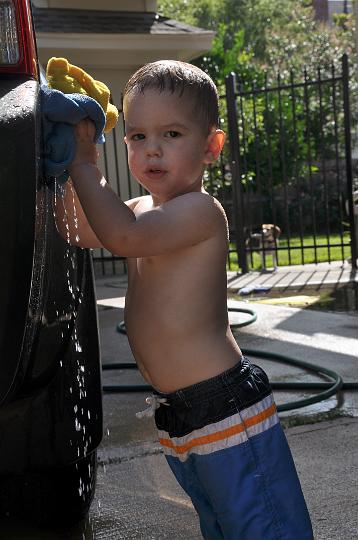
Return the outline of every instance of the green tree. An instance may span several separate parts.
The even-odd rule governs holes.
[[[261,69],[277,69],[286,70],[326,64],[336,60],[345,52],[350,53],[354,47],[354,20],[351,15],[341,15],[336,17],[336,24],[332,27],[317,23],[314,18],[314,12],[310,0],[228,0],[158,0],[159,11],[165,15],[193,25],[217,31],[217,38],[214,42],[212,50],[205,55],[207,66],[216,62],[216,71],[222,79],[237,56],[244,52],[251,69],[253,61]]]

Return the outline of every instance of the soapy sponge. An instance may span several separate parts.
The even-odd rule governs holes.
[[[106,124],[104,130],[105,133],[110,131],[116,124],[118,120],[118,111],[116,107],[109,102],[110,96],[109,88],[102,82],[94,79],[82,69],[69,63],[66,58],[60,58],[52,57],[48,62],[46,72],[46,77],[49,87],[60,91],[66,94],[73,93],[85,94],[93,98],[101,105],[106,117]]]

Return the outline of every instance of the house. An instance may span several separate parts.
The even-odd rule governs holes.
[[[157,14],[157,0],[77,0],[33,0],[33,14],[36,32],[39,58],[42,64],[46,66],[48,59],[53,56],[67,58],[70,63],[80,66],[91,74],[95,79],[103,81],[111,89],[113,103],[121,109],[121,94],[128,78],[137,68],[148,62],[166,58],[190,61],[210,49],[214,35],[213,32],[190,26]],[[127,166],[126,151],[123,141],[123,119],[121,114],[117,127],[106,138],[106,144],[100,156],[100,165],[111,185],[124,200],[140,194],[138,186],[130,176]]]

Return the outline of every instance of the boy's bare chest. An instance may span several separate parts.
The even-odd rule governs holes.
[[[166,275],[170,274],[172,275],[181,272],[182,263],[181,259],[174,256],[164,256],[154,256],[132,259],[128,259],[128,268],[129,280],[133,282],[140,280],[150,280],[154,282],[162,280]]]
[[[179,253],[172,253],[167,255],[153,256],[128,260],[128,269],[129,287],[134,291],[135,290],[143,292],[144,289],[151,290],[154,295],[166,291],[166,295],[172,289],[178,290],[178,286],[182,290],[189,289],[200,281],[200,276],[207,273],[207,269],[191,250],[186,250]]]

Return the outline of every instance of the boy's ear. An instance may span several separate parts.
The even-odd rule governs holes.
[[[216,129],[210,133],[207,139],[207,143],[204,160],[204,164],[209,164],[217,160],[220,154],[224,144],[226,136],[224,132],[220,129]]]

